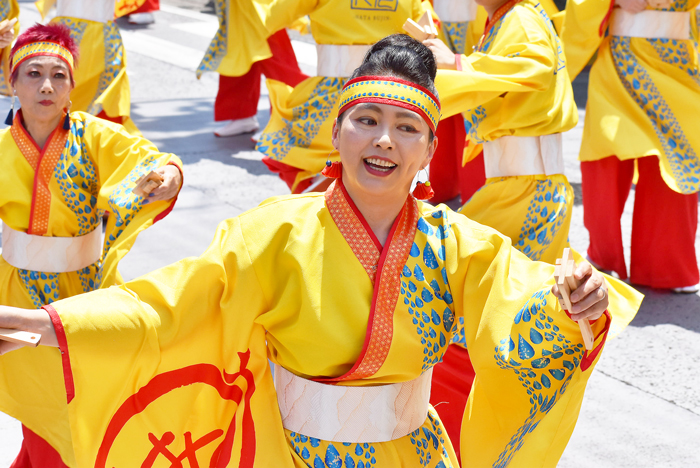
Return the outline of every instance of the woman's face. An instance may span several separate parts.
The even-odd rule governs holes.
[[[333,145],[339,151],[343,167],[343,182],[348,189],[353,188],[378,197],[396,195],[404,197],[408,194],[413,179],[417,172],[428,165],[437,147],[437,137],[430,141],[430,130],[427,124],[418,113],[394,105],[371,103],[362,103],[352,107],[345,112],[341,125],[336,125],[333,132]]]
[[[61,117],[64,109],[69,105],[70,93],[73,87],[71,80],[69,68],[64,61],[56,57],[48,56],[31,57],[20,65],[16,79],[13,85],[20,102],[24,118],[33,121],[50,121]]]

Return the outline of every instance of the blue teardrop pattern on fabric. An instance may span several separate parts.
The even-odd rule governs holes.
[[[284,126],[279,130],[262,132],[255,149],[273,160],[282,161],[293,148],[309,148],[323,125],[337,108],[337,102],[347,78],[323,77],[316,85],[308,98],[300,105],[292,109],[292,118],[288,120],[284,119]]]
[[[418,457],[419,467],[452,468],[447,450],[445,448],[447,434],[433,407],[431,407],[428,413],[428,418],[422,427],[409,434],[411,444],[412,444]]]
[[[564,393],[585,352],[583,343],[571,343],[554,323],[554,318],[549,315],[547,305],[553,297],[548,287],[535,293],[521,308],[515,315],[510,335],[503,337],[495,350],[494,358],[500,368],[515,373],[528,396],[532,406],[529,415],[510,440],[493,467],[506,468],[523,443],[523,438],[537,427],[540,421]]]
[[[467,37],[468,26],[469,22],[452,22],[442,21],[442,28],[446,38],[448,47],[456,54],[465,54]]]
[[[227,4],[227,0],[214,0],[215,8],[220,26],[205,53],[196,71],[196,76],[199,78],[204,73],[209,71],[216,72],[227,52],[228,41],[227,36],[228,31],[227,26],[229,22]]]
[[[549,178],[536,181],[536,188],[528,207],[524,223],[521,227],[519,237],[512,243],[514,247],[533,260],[540,260],[555,238],[567,219],[569,211],[568,206],[569,200],[573,195],[566,181],[556,181]]]
[[[18,269],[19,276],[24,288],[29,294],[35,307],[40,308],[44,305],[54,302],[60,299],[59,280],[59,273],[49,273]]]
[[[407,304],[412,323],[423,347],[423,359],[422,370],[425,371],[440,362],[453,335],[455,316],[452,304],[452,296],[447,283],[444,262],[444,253],[441,259],[434,254],[444,250],[443,242],[450,236],[451,226],[445,225],[446,215],[439,210],[418,220],[418,225],[423,227],[417,230],[413,246],[421,255],[410,255],[401,275],[401,286],[399,303]]]
[[[631,42],[630,37],[613,36],[610,45],[613,61],[618,77],[628,93],[648,118],[663,149],[664,156],[668,162],[674,181],[682,194],[691,194],[700,190],[700,159],[688,140],[682,127],[668,103],[639,59],[630,50]],[[659,42],[655,40],[647,40],[654,44],[662,60],[667,55],[671,44]],[[697,82],[697,76],[693,77]]]
[[[124,180],[122,180],[109,197],[108,202],[110,209],[110,214],[115,217],[115,229],[107,238],[105,244],[105,253],[124,231],[127,226],[142,209],[141,198],[132,192],[135,182],[144,175],[158,167],[158,161],[155,155],[150,155],[144,159],[131,170]]]
[[[377,463],[375,455],[376,449],[373,444],[365,443],[343,443],[326,441],[285,430],[285,434],[288,442],[294,451],[309,468],[377,468]]]

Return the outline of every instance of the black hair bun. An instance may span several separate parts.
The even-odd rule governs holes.
[[[412,82],[427,89],[437,96],[434,81],[437,71],[437,66],[434,55],[425,45],[405,34],[396,34],[386,37],[372,46],[365,56],[362,64],[356,69],[351,78],[374,75],[379,76],[391,76]]]

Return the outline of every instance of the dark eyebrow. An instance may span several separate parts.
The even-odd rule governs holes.
[[[361,103],[357,105],[362,109],[372,110],[381,114],[382,112],[381,108],[377,105],[372,103]]]
[[[414,112],[403,111],[397,113],[397,117],[402,118],[407,118],[419,121],[423,119]]]

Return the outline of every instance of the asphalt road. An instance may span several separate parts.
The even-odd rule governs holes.
[[[120,264],[121,273],[129,279],[187,256],[198,255],[208,246],[218,222],[255,206],[267,197],[287,193],[286,185],[268,172],[247,135],[224,139],[214,138],[213,106],[218,80],[217,75],[206,75],[198,81],[193,72],[216,29],[212,3],[204,0],[161,0],[162,10],[156,14],[156,24],[145,27],[133,27],[120,20],[128,55],[128,67],[132,93],[132,117],[142,132],[163,150],[176,153],[184,161],[185,183],[176,207],[168,217],[141,235],[130,253]],[[577,427],[559,466],[565,468],[599,468],[648,467],[673,468],[700,466],[700,295],[674,295],[661,291],[643,290],[647,297],[636,319],[618,338],[609,343],[590,382]],[[9,466],[21,443],[19,423],[0,414],[0,468]],[[581,136],[581,125],[565,135],[566,174],[579,193],[581,176],[576,158]],[[586,250],[589,238],[582,222],[582,207],[577,196],[570,236],[573,247],[581,252]],[[315,71],[315,50],[307,37],[293,42],[303,69],[309,74]],[[20,1],[22,10],[20,21],[25,27],[40,19],[31,1]],[[267,97],[262,95],[257,117],[263,125],[269,117]],[[623,218],[623,230],[629,240],[632,194]],[[582,108],[585,103],[585,79],[576,83],[577,101]],[[8,109],[9,101],[0,98],[0,109]],[[695,245],[700,249],[700,236]]]

